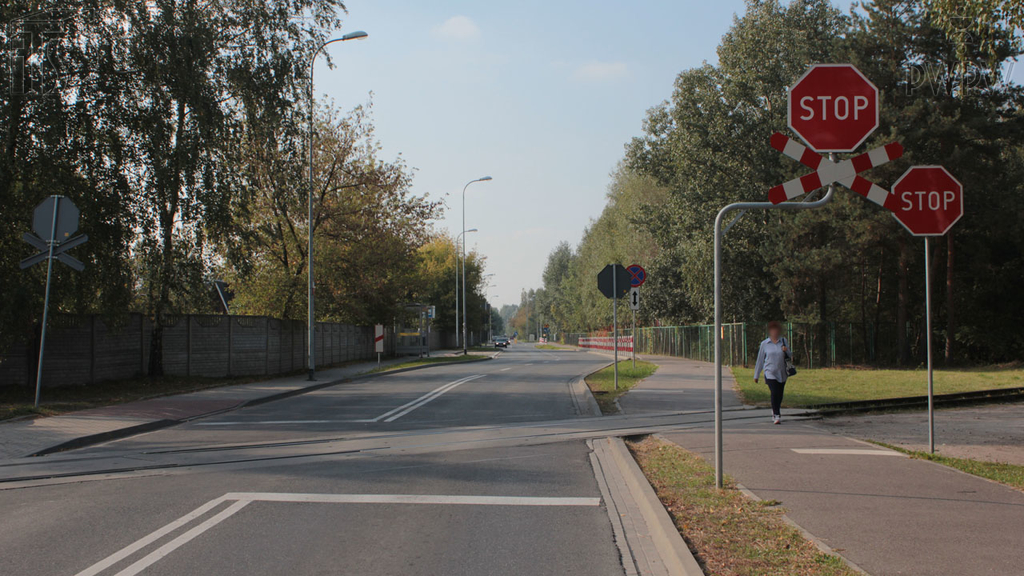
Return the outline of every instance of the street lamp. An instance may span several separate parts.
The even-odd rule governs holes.
[[[459,248],[460,242],[464,241],[464,235],[468,233],[478,232],[478,229],[474,228],[458,234],[456,245],[456,256],[457,260],[455,270],[456,281],[455,294],[456,298],[455,309],[456,348],[459,346]]]
[[[466,285],[465,262],[466,258],[465,251],[465,242],[463,242],[462,251],[462,282],[463,312],[462,327],[463,347],[464,355],[468,354],[466,303]],[[465,233],[465,197],[466,189],[473,183],[493,180],[491,176],[485,176],[471,181],[466,184],[462,192],[463,216],[463,233]]]
[[[363,31],[355,31],[323,43],[313,54],[310,61],[309,72],[310,79],[309,84],[309,167],[308,212],[308,244],[307,248],[308,268],[308,348],[307,352],[308,372],[309,381],[315,380],[315,321],[313,261],[313,233],[314,225],[313,202],[314,195],[313,178],[313,143],[314,121],[314,77],[313,73],[316,57],[327,45],[337,42],[352,40],[359,40],[367,38],[368,34]]]

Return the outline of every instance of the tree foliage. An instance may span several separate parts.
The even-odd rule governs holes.
[[[309,58],[340,25],[346,8],[340,0],[201,1],[197,0],[66,0],[49,12],[37,12],[39,3],[15,0],[0,5],[3,46],[25,57],[25,66],[0,66],[0,215],[9,225],[0,230],[0,351],[15,341],[31,341],[42,312],[43,268],[20,272],[16,264],[30,252],[20,238],[27,229],[33,207],[49,195],[65,194],[82,210],[80,230],[91,238],[73,253],[87,264],[83,273],[56,266],[51,303],[54,312],[102,313],[115,318],[137,310],[154,319],[149,373],[162,374],[162,320],[178,313],[214,313],[209,287],[213,279],[228,280],[236,297],[232,311],[304,320],[306,304],[306,233],[313,227],[318,318],[358,323],[389,322],[404,303],[433,296],[433,280],[424,278],[424,246],[434,237],[429,225],[439,214],[439,203],[410,194],[412,172],[401,158],[382,160],[367,105],[345,115],[328,106],[315,107],[313,222],[307,216],[310,97]],[[474,254],[469,265],[470,319],[478,329],[485,317],[480,292],[482,260]]]
[[[934,243],[933,278],[945,278],[946,298],[935,303],[935,317],[946,317],[947,359],[986,361],[1017,358],[1024,349],[1024,333],[1016,324],[1024,290],[1011,279],[1021,277],[1024,249],[1020,195],[1024,185],[1021,88],[1001,81],[999,66],[1021,53],[1013,27],[1020,17],[1016,4],[982,0],[969,3],[985,27],[985,43],[966,43],[949,28],[950,5],[941,0],[877,0],[843,14],[825,0],[748,0],[745,14],[738,16],[718,47],[718,62],[680,72],[670,99],[647,112],[643,133],[628,143],[623,167],[615,174],[608,205],[571,253],[565,277],[546,271],[540,297],[569,332],[608,326],[610,307],[596,289],[595,275],[606,263],[635,261],[648,269],[642,319],[651,324],[705,323],[712,320],[713,225],[716,212],[733,201],[763,200],[769,188],[807,171],[768,146],[771,133],[785,130],[787,87],[812,64],[851,61],[881,89],[881,126],[865,147],[900,141],[908,151],[902,160],[871,171],[867,176],[887,187],[911,164],[943,164],[960,179],[966,189],[967,213],[944,243]],[[752,321],[781,317],[806,322],[840,321],[892,326],[904,359],[914,343],[905,326],[917,326],[922,315],[923,250],[891,216],[848,190],[840,189],[831,205],[814,211],[749,213],[725,236],[723,299],[725,320]],[[566,247],[561,245],[549,257],[548,268],[565,269]]]

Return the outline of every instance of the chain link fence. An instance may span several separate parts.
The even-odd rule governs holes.
[[[783,323],[783,335],[789,342],[797,365],[806,368],[849,366],[893,366],[899,364],[899,336],[896,326],[891,324],[879,326],[861,323],[790,323]],[[637,327],[635,344],[638,354],[665,355],[714,362],[714,325],[689,325],[680,326]],[[721,330],[723,363],[727,365],[754,366],[760,343],[767,337],[766,322],[742,322],[738,323],[724,323]],[[905,328],[906,363],[922,363],[925,355],[923,327],[909,322]],[[578,345],[579,337],[609,336],[612,331],[598,331],[587,333],[564,333],[561,339],[564,344]],[[630,329],[620,329],[620,335],[630,336]]]

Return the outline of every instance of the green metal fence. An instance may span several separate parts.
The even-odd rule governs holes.
[[[898,364],[898,333],[895,325],[884,325],[881,329],[873,324],[851,323],[791,323],[783,323],[784,336],[789,342],[797,365],[807,368],[830,367],[849,365],[885,366]],[[710,362],[714,360],[714,325],[690,325],[688,326],[638,327],[636,331],[636,349],[639,354],[668,355]],[[766,336],[766,322],[723,323],[721,332],[723,363],[729,365],[752,366],[755,362],[760,343]],[[911,363],[920,361],[924,358],[923,333],[915,323],[908,323],[905,329],[906,344]],[[610,330],[585,334],[562,334],[563,343],[576,345],[580,336],[610,335]],[[620,335],[629,336],[630,330],[620,330]]]

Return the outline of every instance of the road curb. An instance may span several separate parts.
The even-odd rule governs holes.
[[[928,396],[912,396],[870,400],[828,403],[804,406],[803,409],[812,410],[824,416],[884,410],[909,409],[915,409],[927,407],[928,403]],[[934,395],[934,402],[935,406],[964,406],[980,404],[1011,402],[1018,402],[1024,400],[1024,387],[1013,387]]]
[[[71,450],[125,437],[166,428],[180,423],[180,420],[162,419],[99,433],[74,438],[29,454],[23,457],[31,457],[44,456],[49,454]]]
[[[593,450],[592,459],[597,479],[605,498],[614,533],[624,536],[625,546],[620,545],[627,574],[667,576],[704,576],[704,572],[690,551],[671,518],[621,438],[609,437],[589,442]]]
[[[792,520],[788,515],[783,513],[781,516],[782,520],[796,530],[806,539],[812,543],[822,552],[829,555],[835,556],[841,560],[852,570],[861,574],[869,575],[869,573],[829,546],[817,537]],[[739,483],[734,481],[736,488],[748,498],[757,502],[761,502],[764,500]],[[655,435],[660,439],[666,442],[675,443],[659,435]]]
[[[244,401],[232,407],[176,419],[162,419],[71,439],[29,454],[23,457],[37,457],[81,448],[97,444],[125,438],[170,427],[198,419],[285,399],[353,381],[435,367],[469,364],[493,359],[493,355],[487,357],[466,361],[444,362],[433,363],[373,373],[361,374],[311,385]]]
[[[611,365],[609,364],[591,372],[579,375],[570,380],[569,385],[571,391],[574,404],[579,415],[584,416],[602,416],[603,414],[593,392],[585,382],[586,377]]]

